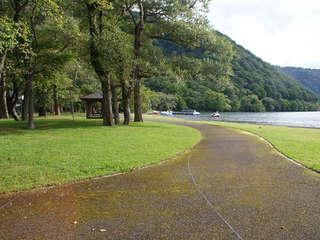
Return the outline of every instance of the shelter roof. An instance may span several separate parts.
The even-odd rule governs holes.
[[[97,93],[88,94],[90,95],[80,97],[81,100],[102,100],[103,97],[101,92],[95,92]]]

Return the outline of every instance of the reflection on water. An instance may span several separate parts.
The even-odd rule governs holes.
[[[252,123],[273,125],[286,126],[303,127],[316,128],[320,128],[320,112],[267,112],[259,113],[237,112],[231,112],[221,113],[220,112],[221,116],[219,120],[214,120],[211,116],[212,113],[203,113],[199,116],[174,116],[177,117],[181,117],[187,119],[193,120],[208,121],[220,121],[239,122]]]

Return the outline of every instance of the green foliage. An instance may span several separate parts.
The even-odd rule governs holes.
[[[246,90],[241,92],[239,98],[253,94],[258,96],[259,100],[262,100],[267,97],[273,99],[274,110],[279,111],[297,111],[300,109],[294,104],[287,104],[286,101],[292,102],[297,101],[304,105],[303,110],[310,110],[317,109],[317,97],[309,91],[300,86],[274,67],[258,58],[251,53],[233,42],[236,52],[236,56],[233,60],[233,69],[234,73],[232,77],[232,80],[237,88]]]
[[[80,36],[80,31],[76,22],[71,18],[66,16],[64,19],[57,17],[50,17],[43,21],[41,25],[34,26],[34,30],[37,36],[36,44],[33,44],[34,51],[36,52],[35,60],[37,64],[33,69],[34,73],[33,78],[34,86],[36,91],[37,107],[41,106],[49,108],[53,102],[53,93],[54,89],[57,90],[57,96],[60,101],[70,99],[70,95],[69,91],[72,85],[72,80],[73,76],[68,76],[68,71],[65,67],[70,61],[76,61],[77,50],[75,49],[78,44],[74,44]]]
[[[261,101],[259,99],[257,95],[251,94],[253,95],[245,96],[242,98],[241,99],[241,105],[240,110],[246,112],[260,112],[265,111],[265,108]]]
[[[152,110],[158,110],[162,111],[173,110],[177,110],[181,108],[184,108],[185,104],[182,99],[176,96],[171,94],[167,94],[160,92],[155,92],[146,87],[142,87],[141,90],[141,94],[142,108],[143,112],[146,112]],[[133,104],[133,98],[132,100],[132,106]]]
[[[193,49],[179,46],[164,40],[154,41],[154,45],[162,49],[163,53],[167,60],[167,72],[160,78],[152,78],[145,81],[146,86],[155,91],[173,94],[177,95],[183,98],[186,103],[188,108],[195,108],[200,110],[241,111],[306,111],[319,109],[319,105],[317,105],[317,97],[309,91],[303,88],[269,64],[264,62],[245,49],[235,43],[227,37],[218,32],[210,32],[201,39],[199,47]],[[213,95],[218,93],[222,94],[219,99],[223,99],[224,104],[213,103]],[[215,105],[220,107],[210,107]]]
[[[270,111],[270,112],[274,110],[275,108],[275,102],[272,98],[268,97],[266,97],[262,99],[262,103],[264,106],[266,111]]]
[[[87,2],[90,4],[96,4],[98,7],[98,9],[103,10],[111,9],[112,8],[112,4],[111,1],[107,0],[88,0]]]
[[[71,98],[80,105],[79,96],[101,91],[98,81],[112,75],[112,81],[121,99],[120,85],[124,83],[128,95],[132,95],[135,82],[138,78],[147,86],[142,91],[143,110],[180,110],[186,108],[215,111],[300,111],[318,109],[317,97],[294,82],[222,34],[211,29],[205,17],[209,0],[196,1],[188,0],[141,1],[144,13],[144,23],[141,29],[140,47],[137,51],[136,32],[140,22],[139,10],[139,1],[133,0],[120,1],[102,0],[90,0],[80,1],[74,0],[12,1],[4,0],[0,8],[1,13],[0,22],[0,54],[7,52],[3,69],[6,77],[6,93],[16,92],[20,98],[24,94],[26,82],[32,79],[37,110],[40,105],[51,106],[53,101],[53,89],[58,90],[58,96],[63,106],[68,108]],[[90,59],[92,43],[99,50],[99,54],[93,54],[93,61],[100,64],[99,68],[92,69]],[[90,38],[91,30],[88,15],[82,14],[88,11],[88,5],[92,7],[90,14],[94,30]]]
[[[25,51],[27,47],[28,42],[28,32],[24,23],[23,22],[19,23],[15,23],[10,19],[5,14],[4,16],[0,16],[0,53],[4,55],[4,51],[8,52],[13,50],[13,49],[17,47]],[[23,38],[23,42],[21,41]]]
[[[208,90],[200,97],[199,102],[199,109],[203,110],[218,111],[229,111],[231,110],[230,101],[227,96],[222,93],[215,92],[211,90]]]
[[[143,88],[143,95],[142,93],[143,99],[143,106],[146,106],[142,109],[146,110],[150,110],[154,109],[162,111],[175,110],[179,110],[177,109],[182,108],[185,106],[183,102],[176,96],[171,94],[167,94],[160,92],[154,92],[150,90],[147,88]]]
[[[15,22],[6,15],[2,15],[4,16],[0,16],[0,83],[2,80],[2,74],[5,73],[10,76],[11,72],[16,70],[16,66],[19,64],[24,64],[25,62],[32,53],[30,46],[30,42],[29,40],[30,34],[29,30],[24,22]],[[19,56],[12,61],[10,57],[14,51],[19,52]]]
[[[278,67],[280,70],[303,86],[305,87],[316,94],[320,97],[320,70],[318,69],[309,69],[293,67]]]
[[[120,70],[124,65],[128,67],[128,62],[132,65],[133,59],[132,37],[126,33],[121,30],[119,22],[117,18],[109,18],[104,24],[104,30],[99,37],[98,36],[95,40],[101,52],[101,56],[104,67],[108,72],[116,72]]]

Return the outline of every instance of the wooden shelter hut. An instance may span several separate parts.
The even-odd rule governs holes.
[[[84,101],[86,104],[86,118],[89,119],[93,119],[102,118],[102,110],[101,106],[103,97],[101,92],[96,92],[98,93],[93,93],[86,96],[80,97],[80,99]]]

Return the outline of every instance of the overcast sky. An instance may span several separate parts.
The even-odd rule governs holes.
[[[320,68],[320,0],[212,0],[210,7],[209,19],[214,28],[227,35],[257,56],[261,58],[265,61],[275,65],[286,66],[295,66],[309,68]]]

